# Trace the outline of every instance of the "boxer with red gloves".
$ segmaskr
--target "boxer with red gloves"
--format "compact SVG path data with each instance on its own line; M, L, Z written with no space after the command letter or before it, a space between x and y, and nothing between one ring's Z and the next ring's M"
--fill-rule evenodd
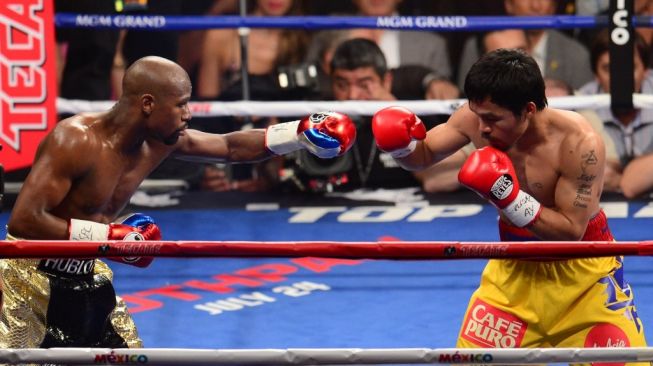
M379 148L389 153L393 158L400 158L408 155L414 151L418 140L423 140L426 136L426 129L422 121L413 113L402 107L388 107L376 113L373 118L372 127L376 142Z
M464 87L468 102L456 110L447 121L425 132L419 118L405 108L393 107L378 111L373 118L373 132L378 146L392 154L400 165L413 171L427 168L472 142L478 150L471 153L458 172L459 182L486 199L500 211L499 232L502 241L532 241L533 254L538 252L538 240L557 241L614 241L605 215L599 205L604 180L605 148L601 137L582 116L574 112L549 108L546 101L544 82L536 61L522 51L500 49L484 55L469 71ZM481 284L471 298L460 330L457 347L479 348L496 347L606 347L616 344L635 347L646 346L642 323L635 308L633 291L625 280L623 262L618 256L554 261L543 259L521 260L489 260L482 275Z
M320 158L333 158L341 155L351 148L356 138L356 127L348 116L337 112L319 112L311 115L301 120L277 124L269 127L266 132L266 147L275 154L281 155L304 148Z
M502 214L515 226L524 227L533 223L538 217L542 208L539 202L529 194L521 190L516 175L513 165L510 159L505 153L490 146L486 146L473 152L461 168L458 176L461 183L489 201L501 210Z
M119 223L103 224L86 220L70 219L69 226L70 240L81 240L92 241L115 240L133 241L150 240L161 240L161 233L159 228L151 217L140 213L135 213L122 218ZM124 257L120 259L111 259L120 262L143 268L149 266L154 258L150 257Z
M58 122L43 140L9 218L7 228L7 239L46 240L108 240L159 239L159 229L152 221L141 216L133 216L122 222L116 220L144 179L162 162L170 156L208 162L256 162L300 148L305 148L320 157L329 158L344 153L355 141L355 128L347 116L333 112L316 114L302 121L280 124L270 129L251 129L222 134L214 134L187 128L192 116L190 111L191 83L186 71L176 63L159 57L149 56L135 61L124 73L122 94L114 106L107 111L79 114ZM4 304L0 318L0 348L65 347L101 347L118 348L143 346L124 301L116 298L112 282L113 273L103 261L94 259L58 258L38 259L0 259ZM120 261L139 266L147 266L152 258L127 258Z

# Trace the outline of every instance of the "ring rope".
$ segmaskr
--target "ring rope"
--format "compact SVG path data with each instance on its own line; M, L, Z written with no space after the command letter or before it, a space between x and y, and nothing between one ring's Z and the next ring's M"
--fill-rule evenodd
M314 113L318 111L331 110L346 114L371 116L379 110L392 105L405 107L418 114L451 114L467 101L464 99L453 99L451 100L422 100L382 101L280 101L276 102L254 101L219 102L218 101L190 102L189 107L194 116L246 116L254 114L265 116L290 117ZM611 98L610 94L597 94L599 95L553 97L548 99L550 107L564 109L588 109L609 108ZM57 112L72 114L110 109L116 101L98 101L76 100L57 98ZM635 108L653 109L653 95L647 94L633 94Z
M604 27L610 24L607 16L552 15L548 16L465 16L458 15L390 16L375 17L371 16L287 16L269 17L228 15L224 16L183 16L161 15L123 15L60 13L55 14L55 27L68 28L178 30L232 28L251 28L320 29L371 28L406 30L452 31L482 31L513 28L530 29L553 28L559 29ZM632 18L632 24L636 27L652 27L651 16L637 16Z
M653 348L641 347L626 348L618 347L615 348L542 348L520 349L461 349L449 348L433 349L425 348L367 349L355 348L333 349L168 349L146 349L66 348L38 349L0 349L0 362L11 364L33 363L80 364L108 364L189 365L267 365L271 364L286 365L365 364L455 364L459 363L472 364L531 364L554 363L625 362L644 362L653 360Z
M333 258L406 260L451 259L504 259L511 258L547 260L628 255L643 256L653 255L653 241L632 241L614 242L608 241L572 242L540 241L526 242L433 242L426 241L388 242L349 242L315 241L270 242L256 241L86 241L52 241L4 240L0 246L0 258L83 258L137 256L170 257L327 257Z

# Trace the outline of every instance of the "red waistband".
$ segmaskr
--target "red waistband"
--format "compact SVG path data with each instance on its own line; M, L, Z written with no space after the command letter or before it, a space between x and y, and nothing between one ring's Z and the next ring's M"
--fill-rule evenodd
M588 223L585 233L581 240L582 241L613 241L614 239L608 225L607 218L602 208ZM501 241L534 241L541 240L526 228L520 228L509 224L499 219L499 230Z

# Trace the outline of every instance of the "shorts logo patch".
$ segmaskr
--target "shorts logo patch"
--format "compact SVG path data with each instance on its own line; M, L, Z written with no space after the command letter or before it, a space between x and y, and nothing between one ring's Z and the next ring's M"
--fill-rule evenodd
M477 298L471 308L464 322L462 334L462 338L471 342L481 347L492 348L509 348L520 347L528 324L515 316L500 310Z
M622 329L615 325L607 323L603 323L594 326L587 335L585 341L585 347L630 347L630 343L628 337Z
M72 276L85 276L93 274L94 271L95 259L59 258L53 259L44 259L40 261L38 269L50 273Z
M618 347L630 347L630 343L628 337L622 329L615 325L607 323L604 323L593 326L587 335L585 340L584 347L593 348ZM594 365L609 366L618 366L625 365L625 363L594 363Z

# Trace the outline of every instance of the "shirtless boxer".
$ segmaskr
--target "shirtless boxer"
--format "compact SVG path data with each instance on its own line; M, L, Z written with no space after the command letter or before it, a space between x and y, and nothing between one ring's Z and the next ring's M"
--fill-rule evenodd
M605 161L604 145L601 138L579 114L547 107L544 82L536 62L522 51L501 49L489 53L476 62L466 77L465 92L469 101L455 112L446 123L437 126L427 132L418 117L404 108L390 107L377 112L373 121L373 132L380 148L391 153L404 168L411 170L423 169L450 155L471 141L478 149L471 154L459 172L460 182L491 202L500 211L499 232L502 241L596 241L613 240L605 215L599 206ZM471 298L458 338L458 347L578 347L645 346L644 332L633 302L633 293L623 277L622 257L609 257L558 261L490 260L483 272L480 285Z
M61 121L41 143L31 170L20 192L8 223L8 238L63 240L111 240L160 239L159 229L150 217L142 215L131 216L116 224L116 219L144 178L169 155L211 161L252 162L304 148L320 157L329 158L342 154L354 143L356 128L347 116L333 112L317 113L303 120L277 124L265 130L256 129L219 135L187 129L191 115L188 105L191 94L191 85L188 75L178 64L159 57L146 57L137 61L127 70L123 80L123 94L111 110L98 113L83 113ZM0 348L62 347L140 347L141 342L123 301L117 299L111 283L112 273L102 261L91 259L45 259L41 260L14 259L0 261L4 298L0 324ZM152 258L124 258L125 263L146 267Z

